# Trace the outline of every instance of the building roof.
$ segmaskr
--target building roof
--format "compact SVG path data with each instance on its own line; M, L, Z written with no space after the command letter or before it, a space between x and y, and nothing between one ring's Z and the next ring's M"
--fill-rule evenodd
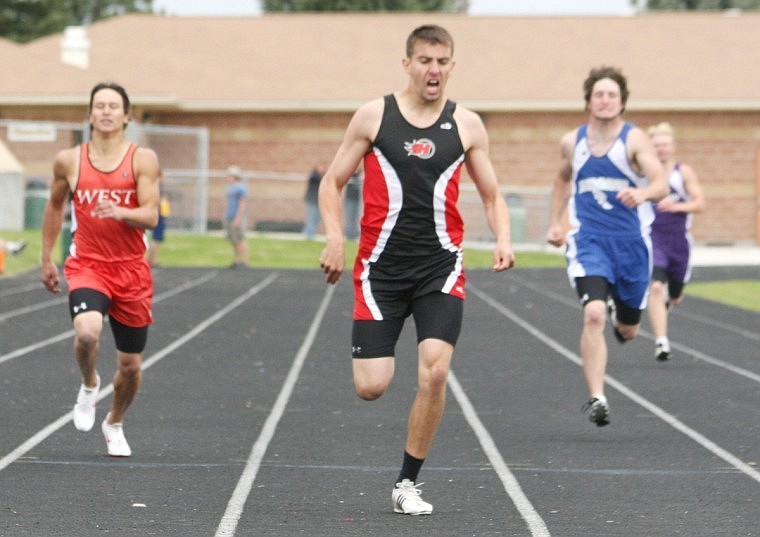
M476 17L459 14L272 14L256 17L178 17L155 15L127 15L98 22L86 28L90 44L87 70L61 63L61 33L21 45L0 40L5 76L0 77L0 105L59 104L86 105L90 88L100 80L115 80L127 88L133 103L146 107L191 111L324 110L351 111L363 102L404 87L408 80L401 66L407 34L419 24L437 23L446 27L454 37L456 65L447 92L451 98L480 111L577 110L584 108L581 84L591 68L601 65L621 66L630 86L629 109L707 110L760 109L760 70L757 66L760 13L729 14L680 12L607 17Z

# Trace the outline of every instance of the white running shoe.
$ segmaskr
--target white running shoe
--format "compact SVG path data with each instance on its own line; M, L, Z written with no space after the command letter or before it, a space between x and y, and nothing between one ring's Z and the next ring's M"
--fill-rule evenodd
M7 252L14 256L22 252L26 248L27 244L25 240L21 240L16 242L7 242L5 247Z
M394 512L412 515L428 515L432 513L433 509L432 505L422 500L421 495L421 491L418 487L423 483L416 484L408 479L405 479L396 484L392 494L392 500Z
M110 412L102 423L101 428L105 438L107 446L108 455L112 457L127 457L131 456L131 450L124 435L122 423L108 424L108 418Z
M661 362L670 360L671 354L671 350L669 344L666 342L656 343L655 354L656 360Z
M100 377L96 374L97 382L95 388L87 388L82 384L79 390L76 403L73 412L73 419L74 425L78 430L86 432L91 430L94 424L96 412L95 408L100 385Z

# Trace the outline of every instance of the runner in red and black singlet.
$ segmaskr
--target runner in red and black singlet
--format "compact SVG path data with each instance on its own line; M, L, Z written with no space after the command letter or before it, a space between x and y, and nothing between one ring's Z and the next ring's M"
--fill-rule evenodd
M380 129L370 152L365 157L364 209L360 247L354 269L357 301L355 319L379 319L385 318L382 308L376 309L373 293L413 286L417 295L438 291L464 298L464 276L461 251L463 224L457 206L461 168L464 161L464 153L453 114L456 104L448 100L440 117L428 128L416 128L403 118L393 95L384 97L385 106ZM417 288L419 281L426 281L425 285Z
M462 324L465 283L462 252L463 224L457 206L460 176L464 164L481 197L489 226L494 235L493 270L498 273L515 265L509 233L509 215L489 156L488 135L479 115L446 99L445 86L453 68L453 40L446 30L433 24L419 27L408 36L402 65L410 79L407 88L362 105L353 115L340 146L320 185L319 202L327 241L319 261L329 283L337 283L346 267L341 197L347 181L364 159L364 214L362 218L359 249L353 271L355 295L351 347L356 395L367 400L377 399L387 390L394 373L395 348L406 318L413 317L418 340L419 388L410 412L402 466L391 493L393 509L398 513L421 515L432 513L432 505L422 500L416 479L434 438L444 408L447 374Z

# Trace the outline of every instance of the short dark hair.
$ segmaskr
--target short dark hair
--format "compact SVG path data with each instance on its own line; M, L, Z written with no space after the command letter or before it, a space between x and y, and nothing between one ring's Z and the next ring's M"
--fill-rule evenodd
M449 32L441 26L435 25L423 25L414 29L407 38L406 47L406 54L408 58L412 57L415 42L419 40L435 44L442 44L450 47L452 56L454 49L454 44L453 39Z
M118 83L110 81L105 81L97 84L91 89L89 104L89 111L91 114L95 94L104 89L110 89L115 91L122 97L124 113L129 115L130 109L130 101L126 90ZM129 122L125 122L124 126L125 130ZM91 130L92 126L90 126Z
M608 66L603 66L592 69L591 70L583 85L585 102L588 107L594 85L601 79L608 78L617 83L620 89L622 106L624 111L629 94L626 77L622 73L620 69Z

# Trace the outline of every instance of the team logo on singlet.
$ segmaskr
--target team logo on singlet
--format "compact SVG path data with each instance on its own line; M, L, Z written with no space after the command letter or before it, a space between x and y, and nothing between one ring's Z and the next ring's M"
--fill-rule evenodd
M414 156L423 159L430 159L435 153L435 145L430 139L422 138L424 139L414 140L411 142L404 142L404 148L407 152L407 156Z

